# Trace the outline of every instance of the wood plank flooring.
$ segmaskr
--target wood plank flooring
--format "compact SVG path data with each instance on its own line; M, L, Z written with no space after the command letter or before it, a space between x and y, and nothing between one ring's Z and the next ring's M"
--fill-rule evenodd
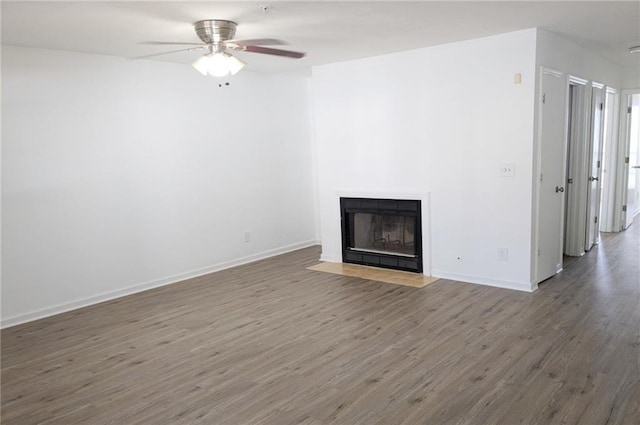
M4 330L2 334L1 406L2 425L58 424L265 424L282 425L365 424L369 425L422 424L625 424L640 425L640 223L619 234L603 235L602 244L541 285L533 294L442 280L419 289L306 270L319 258L319 248L310 248Z

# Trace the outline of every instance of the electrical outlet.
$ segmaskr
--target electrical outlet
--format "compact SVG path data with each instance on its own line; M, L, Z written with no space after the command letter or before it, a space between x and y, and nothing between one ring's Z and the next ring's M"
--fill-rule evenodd
M497 248L497 260L500 261L508 261L508 248Z
M245 231L243 234L244 243L246 243L250 242L251 236L250 232L249 231Z

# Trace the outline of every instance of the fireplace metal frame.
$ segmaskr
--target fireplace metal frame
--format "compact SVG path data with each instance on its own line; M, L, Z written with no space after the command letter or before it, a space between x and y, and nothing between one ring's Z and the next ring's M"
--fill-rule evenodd
M342 256L343 262L421 273L423 272L422 225L421 200L395 199L361 198L340 197L340 205L342 240ZM415 257L410 257L403 255L395 255L391 253L385 253L359 250L353 250L351 242L354 238L354 226L353 219L355 213L364 213L393 216L402 216L414 218Z

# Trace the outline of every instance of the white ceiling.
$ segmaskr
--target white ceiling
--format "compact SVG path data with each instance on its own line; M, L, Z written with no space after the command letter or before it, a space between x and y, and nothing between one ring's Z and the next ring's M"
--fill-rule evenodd
M140 44L145 41L199 42L192 26L193 22L204 19L226 19L238 22L237 38L277 38L290 42L289 49L307 52L307 56L299 60L240 52L237 56L248 62L247 69L262 72L284 72L307 73L311 66L429 46L535 27L539 27L565 36L592 49L623 66L640 70L640 54L630 54L627 48L640 44L640 1L617 2L607 1L556 1L448 2L419 1L405 2L342 1L254 2L175 2L157 1L135 2L12 2L2 1L2 42L6 44L67 50L127 57L141 56L181 48ZM199 56L198 51L156 57L151 60L189 63ZM264 4L272 7L265 13Z

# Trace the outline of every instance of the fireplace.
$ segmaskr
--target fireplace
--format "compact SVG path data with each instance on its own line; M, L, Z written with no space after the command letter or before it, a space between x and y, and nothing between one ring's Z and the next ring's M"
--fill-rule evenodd
M395 269L423 273L422 251L421 206L420 200L407 200L356 198L349 198L341 197L340 202L342 230L342 252L343 262Z

